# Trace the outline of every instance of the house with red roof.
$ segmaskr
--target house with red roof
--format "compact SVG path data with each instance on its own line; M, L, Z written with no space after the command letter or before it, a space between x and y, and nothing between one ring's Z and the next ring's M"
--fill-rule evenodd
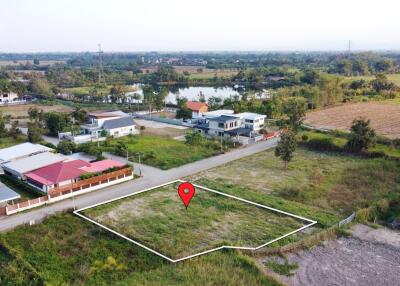
M187 101L186 105L188 109L190 109L192 112L192 117L193 119L197 118L202 117L203 113L207 112L208 110L208 105L207 103L192 101Z
M47 193L52 189L57 188L78 182L82 175L90 173L100 173L108 169L116 167L124 167L123 163L109 159L91 163L81 160L64 161L52 164L29 172L25 174L26 182L40 191Z

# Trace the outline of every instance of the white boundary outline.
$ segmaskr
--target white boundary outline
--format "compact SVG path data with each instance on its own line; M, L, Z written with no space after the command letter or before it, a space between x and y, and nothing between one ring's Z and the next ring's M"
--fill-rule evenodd
M82 211L118 200L139 194L158 188L175 183L180 182L185 182L185 181L178 179L153 187L145 189L141 191L135 193L122 196L99 203L86 207L76 210L73 213L78 216L108 231L133 243L165 259L173 263L179 262L185 260L202 255L223 249L234 249L249 250L254 251L266 246L291 235L303 230L316 224L318 221L311 220L294 214L270 207L241 198L211 189L195 184L193 184L195 187L224 196L266 209L299 219L310 223L300 228L279 237L261 245L256 247L246 247L225 245L212 249L177 259L173 259L162 254L157 251L146 246L139 242L134 240L107 227L85 216L80 213Z

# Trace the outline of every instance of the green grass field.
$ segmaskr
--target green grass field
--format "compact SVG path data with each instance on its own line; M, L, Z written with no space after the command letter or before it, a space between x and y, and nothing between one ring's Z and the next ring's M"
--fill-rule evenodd
M250 258L242 255L235 251L225 251L217 252L176 264L171 263L137 246L71 214L55 215L38 225L20 227L12 231L0 234L0 285L7 285L36 286L43 285L156 285L162 286L173 285L262 285L267 286L280 285L272 279L261 273Z
M88 95L91 91L93 88L93 86L83 86L81 87L65 88L64 91L70 93L80 96ZM107 85L109 86L103 87L98 89L98 93L102 95L106 95L110 93L110 89L112 88L112 85ZM136 91L136 88L131 86L125 86L127 92L134 91Z
M15 139L11 137L4 137L0 138L0 149L9 147L22 143L26 141L26 137L24 136L20 136L20 138L16 139Z
M137 162L138 158L137 152L141 152L141 162L145 164L163 169L168 169L206 158L220 153L219 149L203 146L195 146L189 145L184 142L180 141L164 136L140 135L138 136L129 136L112 140L110 142L102 143L102 146L107 150L115 153L115 148L119 142L123 142L127 147L132 161Z
M400 74L386 74L387 77L389 81L393 82L395 84L400 87ZM372 76L357 76L345 77L346 80L361 80L359 79L369 80L367 81L375 79L375 76L371 75Z
M270 206L291 212L309 218L317 220L319 226L328 227L355 210L369 206L383 199L390 199L397 195L400 187L400 179L398 175L400 171L400 166L395 160L375 159L369 159L345 154L311 151L298 147L290 164L288 170L284 170L282 161L273 155L273 150L259 153L201 173L192 177L193 180L199 179L199 184L203 183L210 187Z
M91 219L141 243L173 259L178 259L224 245L248 247L256 247L297 229L309 223L295 218L265 209L224 196L210 192L200 188L196 188L196 193L186 210L177 192L178 182L143 193L85 210L83 214Z

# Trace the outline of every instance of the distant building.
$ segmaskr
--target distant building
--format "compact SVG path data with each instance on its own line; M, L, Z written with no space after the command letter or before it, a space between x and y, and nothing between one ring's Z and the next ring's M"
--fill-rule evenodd
M266 115L256 114L258 113L243 112L245 113L241 113L235 114L233 116L241 118L244 120L244 127L252 130L253 131L259 132L260 130L264 128L265 124Z
M19 95L13 92L3 92L1 93L0 94L0 103L8 103L13 102L19 100Z
M208 107L207 103L198 102L192 101L187 101L186 105L188 109L190 109L192 112L192 118L195 119L200 118L202 117L204 113L208 112Z
M104 136L109 136L118 137L125 136L131 134L139 134L139 131L136 127L133 117L121 111L103 111L99 112L95 112L89 113L89 122L80 126L82 131L77 135L73 135L69 132L59 134L59 138L62 140L67 140L72 141L76 143L85 143L85 142L101 140Z

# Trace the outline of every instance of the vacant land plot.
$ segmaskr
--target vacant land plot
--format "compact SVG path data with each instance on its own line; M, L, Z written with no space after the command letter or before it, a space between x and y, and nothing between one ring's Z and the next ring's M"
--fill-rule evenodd
M212 184L214 188L246 198L265 203L267 205L293 212L306 217L314 218L321 223L326 220L328 224L334 222L330 218L321 216L320 210L327 215L331 212L344 216L357 209L365 207L380 199L391 196L396 194L400 179L398 175L400 168L396 162L383 159L366 159L353 156L310 151L299 147L295 152L293 161L289 165L288 171L284 169L281 160L275 157L273 151L265 151L192 176L192 180L198 179L200 183L207 180L207 185ZM282 199L280 208L278 203L279 199ZM335 217L340 220L340 215ZM304 205L311 207L307 209Z
M160 286L191 285L251 285L276 286L280 284L262 274L250 259L234 251L217 252L178 264L173 264L137 246L71 214L54 215L42 223L32 226L24 226L0 235L0 280L2 285L95 285L156 285Z
M353 120L359 117L363 117L367 119L371 120L371 124L378 134L390 138L400 138L400 106L375 102L367 102L363 103L347 104L308 113L305 120L305 124L306 124L320 128L344 130L349 130L350 127Z
M181 136L187 133L188 129L187 127L168 124L159 122L140 119L135 118L135 122L140 126L142 126L146 129L142 130L141 131L141 135L164 136L170 137L173 138L179 136Z
M298 229L310 223L293 217L266 209L197 187L195 195L186 210L176 190L180 182L176 182L132 196L83 210L82 214L99 223L149 247L174 260L214 249L221 246L235 246L255 248L268 242Z
M27 118L28 116L28 112L29 108L37 108L46 112L54 111L55 112L68 112L72 111L72 108L62 105L56 104L52 105L36 104L27 104L23 105L16 105L0 107L0 112L4 115L10 115L14 118Z
M175 140L165 136L141 135L139 136L129 136L113 140L103 143L105 151L116 153L119 142L123 143L129 151L131 155L131 160L137 161L138 157L136 153L141 152L142 163L163 169L168 169L179 166L218 154L219 154L221 150L205 146L195 146L187 144L184 142Z
M389 81L393 82L395 84L400 87L400 74L386 74L386 78L387 77ZM345 79L350 80L358 80L362 79L367 80L374 80L375 78L375 76L354 76L350 77L345 77Z

